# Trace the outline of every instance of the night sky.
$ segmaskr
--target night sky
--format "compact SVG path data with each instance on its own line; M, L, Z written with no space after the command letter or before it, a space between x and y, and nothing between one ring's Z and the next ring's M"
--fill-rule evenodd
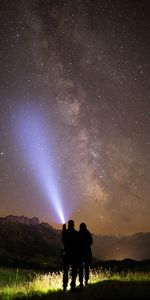
M46 191L46 181L51 190L55 187L58 191L63 210L67 212L67 218L74 218L77 229L80 222L85 222L92 233L107 234L131 234L138 231L150 231L150 75L150 0L61 0L0 0L0 120L0 216L15 215L35 216L57 228L59 221L55 216L53 201ZM51 175L50 182L47 181L49 170Z

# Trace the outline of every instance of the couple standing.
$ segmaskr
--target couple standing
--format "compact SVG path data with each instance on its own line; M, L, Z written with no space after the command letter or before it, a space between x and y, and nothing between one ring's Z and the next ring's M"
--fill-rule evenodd
M85 270L85 282L86 286L88 284L89 274L89 268L91 261L92 258L91 245L93 241L91 233L88 230L85 223L81 223L79 231L76 231L74 227L74 221L69 219L68 224L68 229L66 228L66 224L63 225L62 232L62 240L64 247L64 248L61 253L62 258L63 262L63 289L65 292L67 287L68 281L68 276L70 266L71 268L71 290L74 290L76 285L76 280L77 274L79 271L79 277L80 287L83 287L83 274Z

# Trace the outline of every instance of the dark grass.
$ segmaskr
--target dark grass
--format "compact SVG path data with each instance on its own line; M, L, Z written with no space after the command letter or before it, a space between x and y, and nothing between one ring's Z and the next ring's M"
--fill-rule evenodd
M150 282L146 281L142 281L140 282L138 281L124 282L116 280L108 280L100 282L94 284L90 284L86 287L82 288L77 288L73 291L68 291L64 293L63 291L54 292L50 292L45 295L34 295L31 297L24 297L18 298L20 297L14 298L17 300L21 300L19 299L26 300L24 299L37 300L86 300L93 299L91 300L106 299L150 299Z
M13 285L14 289L12 293L5 293L0 295L0 300L23 300L27 299L32 300L57 300L86 300L93 299L91 300L106 299L150 299L150 272L126 272L116 273L107 271L105 272L100 269L96 269L90 272L90 278L91 282L88 286L81 288L78 287L72 292L68 290L65 294L62 290L62 275L55 273L53 289L49 281L48 280L47 285L45 293L39 283L38 289L31 289L29 293L21 292L21 290L15 294L15 290L19 283L22 286L26 286L26 283L32 284L35 280L39 278L40 282L44 282L44 275L47 279L47 274L43 273L42 275L33 271L17 269L16 270L6 269L0 269L0 288L4 287L4 291L6 283L9 286ZM56 286L55 279L59 280L59 287ZM68 286L70 286L70 282Z

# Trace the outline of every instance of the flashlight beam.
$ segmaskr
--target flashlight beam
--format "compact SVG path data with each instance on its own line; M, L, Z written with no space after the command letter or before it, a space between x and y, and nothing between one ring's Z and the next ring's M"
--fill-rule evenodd
M24 155L26 159L26 163L30 165L30 169L31 168L39 183L43 189L43 191L48 199L51 203L60 222L65 224L65 220L62 207L63 202L59 193L57 184L56 179L56 171L55 173L56 167L54 162L53 145L53 135L52 137L52 141L49 148L48 143L50 136L50 132L48 135L48 139L46 138L45 129L43 125L43 119L41 119L41 116L38 111L28 110L23 112L20 116L19 114L18 130L19 140L21 141L21 145L23 149Z

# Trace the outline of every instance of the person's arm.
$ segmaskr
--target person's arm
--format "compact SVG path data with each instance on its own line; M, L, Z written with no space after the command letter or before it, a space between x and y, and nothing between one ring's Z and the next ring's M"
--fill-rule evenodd
M93 241L93 239L91 233L89 231L89 244L92 245Z
M65 246L66 240L66 224L63 224L62 231L62 241Z

